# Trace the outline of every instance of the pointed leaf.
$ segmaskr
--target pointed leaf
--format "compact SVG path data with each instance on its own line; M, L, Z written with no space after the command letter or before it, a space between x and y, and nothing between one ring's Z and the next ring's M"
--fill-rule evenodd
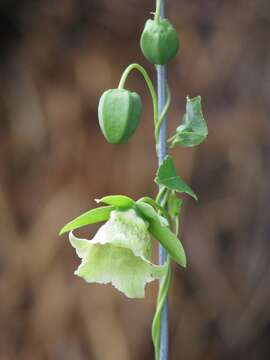
M196 195L190 187L182 180L180 176L177 175L172 158L170 156L166 156L166 157L160 166L158 170L157 175L155 179L156 183L157 183L164 186L170 190L172 190L176 191L180 193L185 193L197 200L197 196Z
M93 209L90 210L82 214L70 222L65 225L61 230L59 234L60 235L61 235L67 232L84 226L108 220L110 215L111 211L115 209L115 207L113 206L104 206L106 207L101 207Z
M187 96L186 111L183 117L183 122L176 130L176 134L168 141L171 143L171 147L174 147L176 145L180 145L184 147L192 147L198 145L204 141L208 134L208 130L206 122L203 116L201 104L201 96L196 97L191 99Z
M136 201L137 204L138 202L142 201L150 205L154 208L156 209L154 210L160 210L161 212L164 211L163 207L162 207L153 199L150 197L147 196L143 197Z
M155 221L159 222L162 226L168 226L168 223L166 219L158 214L152 206L145 202L141 200L140 200L135 203L135 207L140 214L147 220L145 221Z
M150 224L149 228L149 232L156 238L167 251L172 258L173 259L180 265L184 267L186 267L186 257L184 249L180 241L179 240L173 232L167 227L160 225L160 223L156 221L151 221Z
M106 196L100 199L96 199L96 202L100 203L100 202L104 203L108 205L112 205L116 207L123 208L129 208L133 206L134 202L135 201L126 196L122 195L108 195L110 196Z

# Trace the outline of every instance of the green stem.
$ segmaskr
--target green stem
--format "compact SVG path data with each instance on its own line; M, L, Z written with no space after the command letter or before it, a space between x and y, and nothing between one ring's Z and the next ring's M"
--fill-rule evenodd
M171 146L169 147L172 147L170 143L174 142L172 141L178 136L176 135L172 136L171 138L167 139L167 143Z
M162 279L159 290L157 301L156 311L153 319L152 328L152 338L154 346L155 354L155 360L160 360L161 358L160 350L161 336L161 323L162 313L167 297L170 285L172 272L171 267L171 261L169 255L166 262L167 268L166 273ZM159 191L159 192L156 198L157 203L168 211L167 213L170 213L170 209L166 209L167 206L171 206L168 203L168 199L170 191L163 186ZM179 216L175 217L167 217L168 221L172 224L174 221L174 233L178 236L179 230ZM173 227L171 224L171 228Z
M159 23L160 19L160 14L161 0L157 0L156 3L156 8L155 15L154 19L156 23Z
M154 118L154 124L156 128L156 126L159 120L158 117L158 107L157 96L155 88L148 74L144 68L140 65L135 63L128 66L123 73L118 86L119 89L123 89L128 76L129 75L131 71L135 70L139 71L144 78L149 89L152 98Z
M123 73L118 86L119 89L124 89L125 83L131 71L135 70L139 71L144 78L149 89L152 98L155 133L155 140L158 145L160 128L167 112L171 101L171 93L167 85L167 98L166 103L160 115L158 113L158 100L155 88L146 70L140 65L135 63L128 66ZM160 341L161 319L163 308L167 298L167 294L169 289L171 276L171 262L169 256L168 256L166 264L167 264L167 269L166 273L162 279L158 295L156 312L153 320L152 331L152 335L155 351L155 359L160 360ZM156 202L158 205L159 209L158 211L167 217L168 221L170 220L166 209L169 193L168 189L162 186L156 198ZM156 4L155 21L159 23L160 17L161 0L157 0ZM178 232L178 225L176 222L176 232ZM160 206L165 210L160 211Z
M160 128L165 118L165 116L169 108L171 101L171 94L168 84L167 86L167 94L166 103L160 115L157 123L155 127L155 138L157 143L158 141L159 136Z
M167 266L167 270L165 275L163 276L159 290L157 301L157 305L155 314L153 319L152 328L152 338L154 346L155 352L155 360L159 360L160 358L160 335L161 317L164 304L166 300L168 291L169 289L171 277L171 262L169 257L168 255Z
M158 195L156 197L155 201L159 204L161 203L161 199L162 199L164 195L167 190L166 187L162 187L159 191Z
M146 82L152 98L153 110L154 123L155 129L155 138L157 144L158 142L160 128L165 118L165 116L167 112L171 102L171 95L169 87L167 85L167 100L165 105L159 117L158 114L158 109L157 96L155 88L147 72L141 65L134 63L135 64L130 64L125 70L122 75L118 86L119 89L123 89L125 85L125 83L131 71L136 70L140 72Z
M175 219L175 233L177 237L179 234L179 217L178 215Z

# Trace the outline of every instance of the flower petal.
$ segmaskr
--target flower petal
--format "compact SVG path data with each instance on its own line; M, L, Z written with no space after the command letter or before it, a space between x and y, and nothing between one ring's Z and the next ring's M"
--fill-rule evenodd
M152 264L149 260L151 253L151 239L148 231L149 223L144 220L137 213L133 208L126 211L112 211L110 215L110 219L101 227L91 241L84 239L77 238L71 231L69 235L70 243L75 249L82 261L75 274L81 277L87 282L110 283L127 296L131 298L144 298L144 293L145 285L152 280L162 277L165 273L167 265L161 266Z
M75 274L81 277L88 282L95 282L105 284L111 282L113 286L130 298L143 298L145 293L144 290L146 284L154 279L159 278L165 274L166 266L157 266L142 258L134 255L130 249L115 246L108 243L106 245L89 243L87 255L83 259L81 264L75 272Z
M89 248L90 243L88 240L84 239L77 238L73 233L72 230L69 234L69 239L71 244L73 248L75 248L78 257L82 258L87 255Z
M102 226L100 228L93 239L92 238L92 243L97 243L104 244L109 243L118 247L126 248L131 250L136 256L140 256L149 260L151 252L151 239L148 230L148 223L138 216L135 210L131 209L126 211L112 211L110 215L110 219Z

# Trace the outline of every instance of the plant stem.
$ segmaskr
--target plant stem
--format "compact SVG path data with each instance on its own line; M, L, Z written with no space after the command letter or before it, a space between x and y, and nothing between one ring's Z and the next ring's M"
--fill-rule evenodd
M169 286L170 274L166 275L167 281L164 280L167 284L166 288L167 292L164 296L162 303L162 308L160 326L160 336L159 359L156 360L168 360L168 303L167 294ZM158 112L160 116L166 105L166 69L164 65L158 65L157 68L158 97ZM166 155L167 121L166 117L160 126L160 129L158 139L158 156L159 164L161 164L164 159ZM165 0L157 0L156 5L156 10L155 19L164 18L165 14ZM168 256L165 249L160 245L159 248L159 261L161 265L165 263ZM164 287L163 279L161 279L160 284L160 292L164 293L162 288Z
M140 64L131 64L124 71L120 80L118 88L123 90L129 73L134 70L139 71L144 78L151 94L153 106L156 146L159 165L161 164L166 156L167 132L167 125L166 116L171 100L171 96L166 80L166 71L165 66L158 65L156 68L157 70L158 97L154 86L146 70ZM167 272L160 281L159 292L157 302L157 309L153 320L152 335L155 348L155 360L168 360L168 304L167 295L170 283L171 274L170 261L164 248L160 244L159 251L159 261L161 265L167 264ZM165 4L165 0L156 0L155 22L159 22L160 18L164 18ZM167 197L168 193L161 187L156 201L162 206L166 207Z
M147 72L141 65L135 63L130 65L125 69L125 70L122 75L118 86L119 89L123 89L128 76L129 75L131 71L135 70L139 71L144 78L149 89L152 98L153 108L153 113L155 129L159 121L158 116L158 104L156 91L154 86Z
M154 18L155 22L159 23L160 18L161 6L161 0L157 0L156 3L156 7L155 16Z
M153 342L155 346L155 360L167 360L168 357L163 357L168 355L161 349L164 349L164 337L160 336L160 329L162 326L165 318L161 315L164 313L164 303L166 303L167 294L169 289L171 277L171 267L170 260L168 257L167 266L167 270L165 275L161 278L157 302L157 306L152 326L152 334Z
M166 193L167 189L164 187L160 187L159 190L158 195L156 197L155 201L160 204L162 199L163 198L165 193Z
M171 93L169 88L167 85L167 96L166 103L160 115L157 123L155 127L155 134L156 142L158 142L159 136L160 128L164 120L170 105L171 101Z

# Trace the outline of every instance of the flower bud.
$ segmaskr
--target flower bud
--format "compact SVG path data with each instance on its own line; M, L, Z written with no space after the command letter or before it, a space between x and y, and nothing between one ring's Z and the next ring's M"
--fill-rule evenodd
M140 41L141 49L144 55L150 63L156 64L163 65L167 63L176 56L179 48L179 41L177 33L175 29L171 23L166 19L161 19L158 21L150 19L146 22Z
M142 109L142 104L140 96L136 92L131 92L125 89L111 89L104 92L100 99L98 109L99 124L102 132L107 141L112 144L124 143L132 136L138 126Z

